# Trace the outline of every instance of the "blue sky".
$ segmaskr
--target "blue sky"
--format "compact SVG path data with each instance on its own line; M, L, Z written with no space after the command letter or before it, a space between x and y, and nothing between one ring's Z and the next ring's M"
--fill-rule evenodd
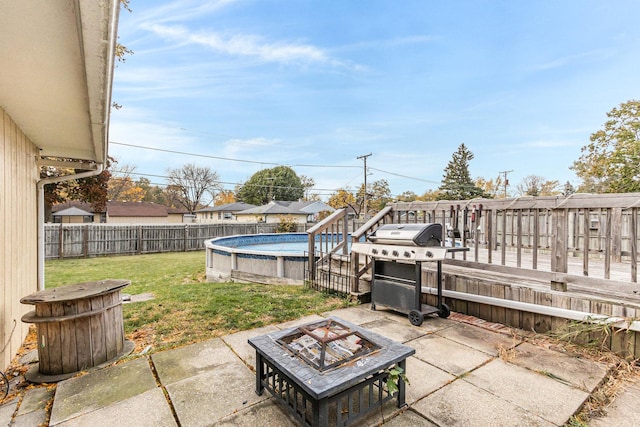
M112 99L124 107L111 113L110 152L121 164L135 165L137 173L164 176L167 170L189 163L210 166L229 190L259 170L284 164L315 180L317 193L324 198L339 188L357 189L363 181L363 161L356 158L370 153L368 182L386 178L394 196L408 190L420 194L439 187L444 169L461 142L475 154L469 168L473 178L496 179L501 171L509 171L510 192L529 174L579 185L569 166L580 157L580 150L606 121L606 113L623 102L640 98L640 1L493 1L265 0L173 1L131 0L132 13L120 12L119 41L135 52L116 68ZM208 156L198 157L120 145L128 144ZM151 177L153 183L164 184L162 177Z

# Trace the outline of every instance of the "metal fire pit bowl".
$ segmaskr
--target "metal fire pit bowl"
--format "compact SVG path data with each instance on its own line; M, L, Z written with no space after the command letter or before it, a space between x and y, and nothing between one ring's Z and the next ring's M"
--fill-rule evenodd
M296 356L300 358L321 372L339 366L352 360L368 354L380 348L377 344L367 339L361 334L334 320L330 319L302 326L293 332L277 340L277 342Z

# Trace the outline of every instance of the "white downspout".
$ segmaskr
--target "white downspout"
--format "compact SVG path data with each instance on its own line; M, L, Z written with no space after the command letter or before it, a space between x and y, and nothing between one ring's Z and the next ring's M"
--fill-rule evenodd
M104 166L101 162L95 170L56 177L51 177L42 179L37 182L38 212L37 248L38 252L37 263L37 290L39 291L44 290L45 286L44 268L45 258L45 250L44 215L45 211L44 206L44 186L48 184L67 181L82 178L94 176L99 174L104 170Z

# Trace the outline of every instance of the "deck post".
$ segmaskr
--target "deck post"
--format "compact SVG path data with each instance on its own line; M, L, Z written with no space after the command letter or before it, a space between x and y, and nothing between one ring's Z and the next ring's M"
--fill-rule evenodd
M567 244L567 209L555 209L553 219L553 225L555 232L552 248L551 269L552 273L556 273L551 281L551 290L566 291L567 289L566 274L568 271Z

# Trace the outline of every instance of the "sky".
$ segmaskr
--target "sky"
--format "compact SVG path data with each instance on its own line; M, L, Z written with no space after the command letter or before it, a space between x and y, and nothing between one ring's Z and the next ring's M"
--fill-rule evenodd
M232 190L261 169L284 165L316 182L313 191L325 200L339 189L357 190L363 183L366 157L367 183L385 179L394 197L410 190L419 195L439 187L446 167L461 143L475 155L468 165L472 178L494 179L508 175L510 195L517 195L517 187L529 174L578 186L580 181L570 169L593 133L603 128L609 111L630 99L640 99L640 2L635 0L598 1L582 0L492 1L378 0L130 0L132 12L120 11L119 42L135 52L116 66L112 99L123 107L111 113L109 154L157 184L164 185L167 171L191 163L215 170L225 190Z

